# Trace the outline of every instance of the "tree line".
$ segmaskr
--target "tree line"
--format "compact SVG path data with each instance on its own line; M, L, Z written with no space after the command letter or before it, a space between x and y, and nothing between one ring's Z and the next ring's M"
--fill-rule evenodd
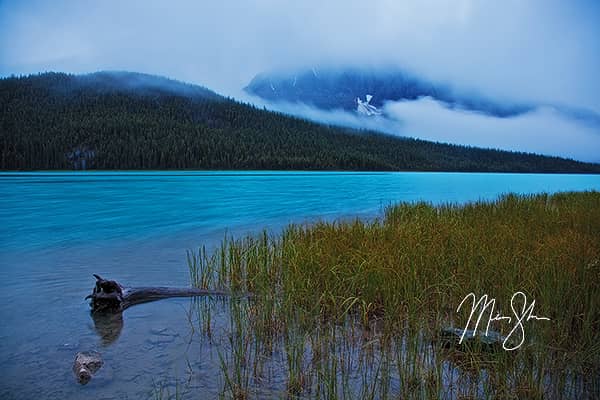
M7 170L70 169L84 168L107 169L209 169L396 170L443 171L600 173L600 166L561 158L443 144L319 124L258 108L222 97L206 89L161 78L131 73L101 73L79 76L60 73L46 73L28 76L0 79L0 168Z

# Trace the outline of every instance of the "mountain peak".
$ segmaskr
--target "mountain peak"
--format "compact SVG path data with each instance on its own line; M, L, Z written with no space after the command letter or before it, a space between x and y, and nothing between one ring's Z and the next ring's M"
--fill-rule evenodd
M429 97L451 108L460 108L500 117L511 117L531 111L535 107L525 104L511 104L474 95L459 95L447 85L433 82L420 78L398 68L346 67L339 68L314 66L291 72L281 71L257 74L244 90L251 94L273 102L281 101L308 104L324 110L342 109L364 115L378 115L382 113L381 109L387 101L410 101L425 97ZM356 100L364 97L367 93L374 97L365 102Z

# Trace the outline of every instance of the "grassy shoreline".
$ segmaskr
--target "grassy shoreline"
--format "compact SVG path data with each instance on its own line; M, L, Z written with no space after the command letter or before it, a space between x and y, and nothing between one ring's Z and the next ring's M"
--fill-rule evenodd
M230 345L221 356L224 397L252 398L262 383L261 370L275 352L284 354L285 389L289 395L310 398L459 398L463 397L494 398L591 397L599 389L600 351L600 192L584 192L521 196L508 194L493 202L476 202L463 205L398 204L387 209L383 218L368 222L358 220L287 227L281 236L271 237L265 232L259 236L225 240L215 253L188 253L192 283L198 287L224 288L256 294L252 301L232 300ZM518 351L446 350L438 339L440 330L448 326L463 327L468 319L467 309L456 312L458 305L468 292L497 299L496 307L504 315L510 315L510 298L518 290L535 302L535 314L552 320L525 322L526 341ZM513 325L494 321L492 328L506 335ZM203 309L203 331L210 331L210 310Z

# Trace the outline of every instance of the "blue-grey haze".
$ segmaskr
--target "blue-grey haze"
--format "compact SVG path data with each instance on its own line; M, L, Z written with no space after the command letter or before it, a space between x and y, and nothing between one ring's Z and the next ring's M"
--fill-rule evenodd
M245 98L241 90L256 74L266 70L307 67L318 65L343 66L397 66L431 81L448 83L458 90L480 94L499 101L559 105L564 109L582 110L591 115L600 115L600 80L596 77L600 67L600 3L592 0L540 0L522 1L436 0L388 1L334 0L330 1L228 0L216 2L187 0L172 2L163 0L133 1L24 0L0 2L0 75L24 74L50 70L81 73L102 70L128 70L157 74L204 85L226 95ZM448 142L559 155L590 161L600 161L600 128L546 109L509 122L457 112L448 114L434 104L413 102L409 104L389 105L388 112L398 120L390 126L361 120L353 123L368 124L395 134ZM330 113L323 114L296 108L286 108L287 112L336 123L347 123L354 115Z

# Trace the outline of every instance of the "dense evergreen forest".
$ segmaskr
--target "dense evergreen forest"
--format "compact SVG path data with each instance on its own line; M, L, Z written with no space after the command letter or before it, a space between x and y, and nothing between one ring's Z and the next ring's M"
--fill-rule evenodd
M0 79L0 168L12 170L92 168L105 169L303 169L522 172L571 172L600 173L600 164L588 164L560 158L441 144L323 125L257 108L222 97L205 88L149 75L123 72L101 72L87 75L71 75L60 73L47 73L23 77L13 77Z

